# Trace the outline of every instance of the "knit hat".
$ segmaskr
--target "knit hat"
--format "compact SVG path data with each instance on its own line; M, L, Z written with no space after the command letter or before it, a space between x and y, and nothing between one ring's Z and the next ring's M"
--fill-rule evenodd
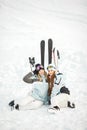
M47 68L48 71L51 70L55 71L56 69L55 65L51 64L49 64Z
M40 64L36 64L35 67L34 74L38 74L38 73L42 68L44 71L44 67Z

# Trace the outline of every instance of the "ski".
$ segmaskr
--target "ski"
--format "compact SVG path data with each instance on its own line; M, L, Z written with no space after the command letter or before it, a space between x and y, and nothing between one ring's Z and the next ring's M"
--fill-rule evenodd
M48 39L48 64L51 64L52 62L52 49L53 43L52 39Z
M52 53L53 51L53 62L56 68L57 70L58 68L58 61L60 58L60 56L59 51L54 48L53 49Z
M41 65L45 66L44 65L45 52L45 41L43 39L40 44L40 48L41 56Z

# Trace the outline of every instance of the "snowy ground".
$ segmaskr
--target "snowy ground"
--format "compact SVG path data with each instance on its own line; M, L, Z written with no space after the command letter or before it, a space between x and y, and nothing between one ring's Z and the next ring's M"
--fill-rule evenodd
M30 0L0 0L0 129L3 130L54 130L87 130L87 58L87 54L86 49L87 51L87 1L85 0ZM27 111L11 111L8 106L8 102L13 99L21 98L25 96L31 90L32 86L22 81L23 76L25 76L30 70L28 59L29 56L35 56L37 64L40 60L40 52L39 45L41 40L44 39L46 42L46 47L49 38L53 38L54 46L59 49L61 58L59 62L59 70L64 73L66 85L71 91L71 93L74 99L76 104L76 108L72 110L73 109L61 109L58 113L54 115L47 112L48 106L44 106L37 110ZM46 57L45 68L47 65L47 50L46 53Z

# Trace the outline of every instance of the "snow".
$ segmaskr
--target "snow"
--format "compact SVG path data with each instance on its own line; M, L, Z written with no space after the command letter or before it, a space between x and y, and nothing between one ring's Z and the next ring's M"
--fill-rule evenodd
M27 0L0 0L0 129L3 130L51 130L55 129L56 130L87 130L87 90L86 92L87 84L87 51L86 53L87 47L87 0L60 0L62 1L56 0L31 0L33 1ZM43 106L37 110L19 111L15 110L11 111L8 106L8 102L14 99L19 99L26 96L31 89L32 89L32 85L23 82L23 78L30 70L28 59L29 56L35 56L36 60L36 64L40 62L40 51L39 46L41 40L45 40L46 44L46 51L45 68L47 65L47 43L49 38L53 39L54 46L60 51L59 70L64 73L66 85L70 90L76 105L76 109L70 109L68 108L62 109L56 114L50 114L46 111L49 106Z

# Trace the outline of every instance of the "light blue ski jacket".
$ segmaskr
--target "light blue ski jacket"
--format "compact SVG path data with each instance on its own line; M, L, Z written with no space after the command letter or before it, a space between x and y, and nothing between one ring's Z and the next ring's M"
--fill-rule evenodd
M44 79L43 82L34 82L33 85L33 90L31 94L35 99L42 101L45 103L47 102L48 98L48 84Z

